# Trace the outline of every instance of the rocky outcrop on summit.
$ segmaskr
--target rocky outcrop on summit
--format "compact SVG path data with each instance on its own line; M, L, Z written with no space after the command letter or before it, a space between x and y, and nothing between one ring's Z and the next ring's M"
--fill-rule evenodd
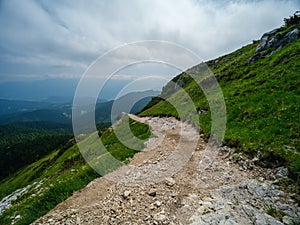
M266 33L261 37L260 42L256 49L255 54L248 60L248 64L249 63L253 62L261 58L263 58L267 57L271 55L282 48L284 46L296 40L299 36L299 30L297 27L293 29L285 31L281 31L281 28L275 29L271 31Z

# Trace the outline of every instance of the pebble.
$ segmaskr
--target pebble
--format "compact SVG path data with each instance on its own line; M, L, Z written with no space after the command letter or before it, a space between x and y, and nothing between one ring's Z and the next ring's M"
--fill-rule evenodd
M165 181L166 185L170 187L174 186L175 182L175 180L173 178L169 177L165 179Z
M130 196L131 192L131 191L128 190L124 192L123 195L124 199L126 199Z
M155 204L158 208L159 207L163 204L159 201L156 201Z
M156 195L156 189L150 189L149 193L148 194L153 197L157 196Z

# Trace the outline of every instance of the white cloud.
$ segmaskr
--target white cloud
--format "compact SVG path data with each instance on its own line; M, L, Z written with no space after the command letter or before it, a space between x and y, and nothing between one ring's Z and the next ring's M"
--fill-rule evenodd
M256 1L246 1L178 0L137 0L125 1L119 0L87 1L39 1L29 0L25 1L5 0L0 2L0 59L3 63L7 62L18 67L28 64L34 67L43 64L47 64L47 71L43 72L39 71L40 76L51 73L48 69L52 67L61 67L60 71L55 70L58 76L65 73L64 69L72 67L72 71L76 71L79 76L83 71L96 57L114 47L129 42L154 39L175 42L190 49L204 59L209 59L231 51L260 37L263 32L282 25L283 18L290 15L299 8L300 4L296 1L278 1L274 0ZM24 73L31 74L30 67Z

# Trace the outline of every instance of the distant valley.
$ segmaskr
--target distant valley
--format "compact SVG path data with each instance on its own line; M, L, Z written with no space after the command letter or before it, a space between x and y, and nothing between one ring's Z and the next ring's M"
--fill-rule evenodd
M0 180L21 168L39 159L48 154L55 149L67 143L73 135L72 126L72 102L62 103L53 103L46 101L29 101L0 99L0 133L1 137L0 142ZM160 92L150 91L145 92L138 92L126 94L115 101L114 100L106 101L99 99L95 107L95 112L88 112L84 116L88 116L92 113L96 114L95 121L96 125L99 130L111 125L111 111L112 107L115 102L119 104L121 108L132 100L142 98L133 107L129 113L138 113L146 106L151 99L151 96L156 96ZM144 98L140 96L149 96Z

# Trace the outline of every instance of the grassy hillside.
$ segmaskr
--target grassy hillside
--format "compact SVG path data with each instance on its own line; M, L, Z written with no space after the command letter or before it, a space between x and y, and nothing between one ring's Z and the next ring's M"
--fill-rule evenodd
M300 79L299 75L300 67L300 38L285 46L275 53L268 57L260 59L252 63L247 63L248 59L253 55L258 44L258 40L232 53L207 62L207 64L216 77L222 89L225 100L227 113L227 124L224 144L229 146L252 157L256 156L259 151L263 154L259 156L259 163L264 166L274 167L282 165L287 165L290 173L290 177L299 182L300 176L300 157L299 155L300 143L299 133L300 129L300 118L299 114L300 98ZM203 110L199 117L200 126L208 138L210 131L210 109L207 101L202 92L194 81L186 73L182 73L163 88L162 96L171 99L176 99L176 101L183 105L182 91L174 92L174 83L181 83L184 89L190 96L193 100L197 110ZM155 115L178 116L178 112L166 101L155 98L145 109L140 115L143 116ZM190 72L196 76L201 76L201 72L195 67L196 71Z
M36 162L22 169L13 175L3 181L0 185L0 199L10 194L15 191L23 188L24 192L13 201L13 207L4 211L0 218L0 224L11 224L14 220L16 225L25 224L29 224L53 208L54 206L63 201L75 191L85 187L91 181L99 176L84 160L76 145L74 145L74 139L65 146L57 150ZM128 162L128 159L134 155L136 151L123 146L116 137L112 129L108 128L100 132L102 141L110 153L116 158L124 162ZM151 133L149 127L144 124L138 123L130 119L130 127L133 133L139 138L144 140L148 138ZM125 125L121 122L116 129L121 129ZM88 138L82 141L89 141Z

